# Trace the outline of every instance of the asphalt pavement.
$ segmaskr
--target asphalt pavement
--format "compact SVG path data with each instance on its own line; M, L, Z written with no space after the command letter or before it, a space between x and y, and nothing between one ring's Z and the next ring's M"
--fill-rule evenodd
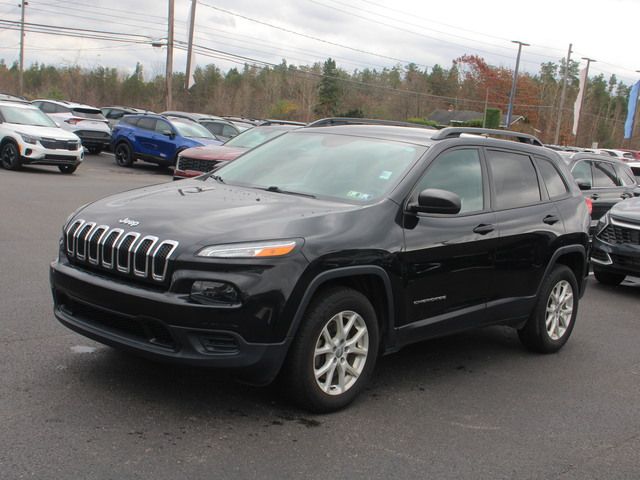
M362 478L495 479L640 479L640 280L633 279L616 288L601 286L591 276L572 337L561 353L543 356L524 351L512 329L494 327L414 345L379 361L373 383L350 408L334 414L318 416L293 408L276 388L249 388L206 370L158 364L115 351L69 331L53 318L47 268L55 255L63 221L80 205L108 194L172 180L168 172L146 164L124 169L116 166L111 155L90 156L74 175L63 175L51 167L32 167L19 172L0 171L0 479L79 479Z

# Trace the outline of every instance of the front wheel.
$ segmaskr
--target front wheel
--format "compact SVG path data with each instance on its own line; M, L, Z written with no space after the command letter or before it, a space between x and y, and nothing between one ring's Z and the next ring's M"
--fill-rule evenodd
M367 384L373 372L377 358L379 337L377 320L375 311L367 297L353 289L338 287L321 292L309 306L292 346L282 375L289 392L301 407L318 413L335 411L344 407L351 403Z
M134 160L133 153L130 146L126 143L121 143L116 146L114 153L115 158L116 162L119 166L125 167L129 167L133 164Z
M4 169L11 170L18 170L21 165L20 160L20 156L18 148L16 144L9 140L2 148L0 151L0 160Z
M518 331L519 337L523 344L531 350L543 353L552 353L558 351L568 340L573 329L578 309L579 297L579 292L574 273L571 269L563 265L556 265L549 276L545 279L541 287L535 308L524 327Z

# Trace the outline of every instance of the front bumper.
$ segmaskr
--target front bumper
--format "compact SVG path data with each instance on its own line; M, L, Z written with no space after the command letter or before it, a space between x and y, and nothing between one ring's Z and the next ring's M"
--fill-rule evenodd
M247 341L242 333L234 329L233 323L226 326L211 320L213 313L219 315L216 307L194 304L187 295L131 285L75 268L63 262L57 261L51 264L50 279L54 302L54 314L62 324L83 335L105 344L125 350L150 359L174 363L231 370L235 376L254 384L267 384L275 378L285 358L289 343L286 339L279 343L262 343Z
M83 148L76 150L54 149L46 148L39 144L25 144L20 146L20 152L21 164L26 165L78 165L83 161L84 157Z
M594 269L613 273L636 276L640 276L640 245L626 244L609 244L598 239L598 237L594 237L591 255L591 262Z

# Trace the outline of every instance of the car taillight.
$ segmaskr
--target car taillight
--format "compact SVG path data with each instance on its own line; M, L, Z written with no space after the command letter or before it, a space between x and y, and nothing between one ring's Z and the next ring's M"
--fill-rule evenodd
M593 206L593 202L591 198L585 197L585 201L590 215L592 214Z
M65 120L65 122L69 124L74 125L84 120L84 118L72 117Z

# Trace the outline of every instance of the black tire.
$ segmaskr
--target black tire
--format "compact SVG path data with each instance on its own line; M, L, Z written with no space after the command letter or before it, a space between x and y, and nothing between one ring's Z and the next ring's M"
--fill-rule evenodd
M116 145L114 152L115 159L117 164L122 167L130 167L134 163L135 159L133 152L130 146L125 142L123 142Z
M77 169L78 165L59 165L58 168L62 174L70 174L74 173Z
M18 170L21 166L19 149L17 145L12 141L7 141L0 150L0 162L2 165L2 167L8 170Z
M355 290L343 287L335 287L319 292L308 307L290 350L281 376L282 386L295 402L305 409L317 413L324 413L338 410L350 404L367 384L374 370L378 352L379 339L378 326L375 310L366 296ZM345 314L346 326L353 320L353 325L357 328L351 336L349 330L340 342L329 344L322 333L326 326L330 332L333 325L337 328L336 320L341 313ZM315 370L321 363L322 367L329 366L331 379L328 373L321 375L316 381ZM332 386L333 380L339 383L341 378L346 379L345 390L341 393L338 386ZM334 351L316 355L316 349L321 341L323 345L318 348L327 348ZM336 393L330 394L320 386L321 378L329 390ZM359 375L354 376L346 369L359 370ZM357 337L362 330L367 332L361 336ZM367 351L366 355L362 355L361 351ZM366 347L362 344L366 339ZM356 349L361 353L353 353ZM344 317L339 317L342 323ZM355 340L355 344L349 345Z
M88 149L90 153L96 155L100 154L103 150L103 148L99 147L89 147Z
M624 280L626 276L622 274L618 274L601 270L594 268L594 276L600 283L611 286L616 286L620 284Z
M565 265L556 265L541 286L536 305L530 317L524 327L518 331L519 338L528 349L541 353L553 353L558 351L568 340L573 330L578 309L579 297L578 285L573 271ZM572 298L572 308L570 316L564 320L564 331L560 334L562 326L561 320L557 318L554 323L551 319L551 330L554 325L559 329L552 333L547 330L547 307L554 308L554 301L551 297L556 287L561 288L567 284L570 286ZM563 308L557 308L557 312L562 312Z

